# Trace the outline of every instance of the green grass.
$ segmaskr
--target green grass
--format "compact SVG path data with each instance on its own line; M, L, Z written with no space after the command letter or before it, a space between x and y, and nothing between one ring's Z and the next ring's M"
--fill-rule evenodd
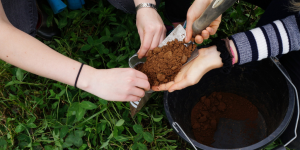
M80 150L89 149L145 149L172 149L183 148L192 149L192 147L183 141L171 128L166 118L162 104L163 96L161 92L153 94L151 99L146 105L134 118L130 117L129 103L115 102L109 102L88 93L58 82L34 75L4 62L0 61L0 149L12 149L16 150L23 149L43 150L76 149ZM53 15L50 7L43 7L50 16L47 24L56 23L62 32L62 36L50 41L42 41L47 45L64 55L97 68L128 67L128 58L139 49L140 41L135 24L135 15L125 14L111 6L107 1L89 0L82 10L66 10L57 15ZM236 4L223 15L222 23L216 36L225 37L235 33L248 30L254 27L263 11L259 7L254 10L255 6L241 2ZM160 15L164 7L163 1L159 8ZM280 141L276 141L273 145L278 145Z

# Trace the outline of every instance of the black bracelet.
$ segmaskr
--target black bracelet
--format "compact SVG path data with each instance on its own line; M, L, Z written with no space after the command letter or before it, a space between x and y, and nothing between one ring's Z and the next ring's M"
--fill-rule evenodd
M83 66L85 64L83 63L82 63L76 78L75 82L75 86L73 87L77 88L77 82L80 74Z
M223 66L221 70L222 73L229 74L231 70L232 66L233 68L232 61L232 57L230 53L229 52L229 51L226 46L226 42L225 41L220 39L221 38L216 38L212 40L212 44L217 46L217 51L219 51L221 53L220 56L222 60Z

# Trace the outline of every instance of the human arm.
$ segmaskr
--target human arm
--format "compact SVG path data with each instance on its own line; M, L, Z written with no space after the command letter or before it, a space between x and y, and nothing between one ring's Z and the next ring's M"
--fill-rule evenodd
M0 3L0 59L32 73L64 83L70 85L74 86L75 80L77 76L81 63L65 56L51 49L41 42L16 28L10 24L4 12L1 2ZM149 86L146 75L132 69L112 69L106 70L100 69L96 69L85 64L83 67L77 83L77 87L104 99L120 101L135 101L144 96L144 91L139 88L142 88L148 90Z
M192 29L193 22L202 15L202 14L213 0L195 0L189 9L187 13L187 20L186 31L186 35L185 42L189 42L191 40L193 32ZM195 38L196 43L200 44L204 41L202 40L208 39L210 35L214 35L216 32L221 22L221 16L223 15L220 15L217 19L212 22L206 29L202 31L201 35L197 35Z
M156 10L152 8L142 8L137 11L136 18L136 23L138 31L138 32L140 36L141 45L139 50L138 51L138 57L141 58L145 56L147 54L148 50L152 50L156 47L165 39L166 33L166 29L162 20L160 16ZM142 3L149 3L156 4L155 0L134 0L135 6L136 6Z
M238 65L254 61L262 60L262 59L274 56L282 55L291 51L299 50L300 48L299 16L295 15L291 15L283 19L275 21L271 23L264 26L253 29L249 31L238 33L231 36L230 45L233 50L235 58L236 58L234 63ZM215 46L211 46L211 47L199 50L199 56L194 60L182 68L176 77L175 81L160 85L159 87L153 87L154 90L167 90L171 92L175 90L179 90L192 85L198 83L204 74L213 69L222 67L223 65L220 57L217 51Z

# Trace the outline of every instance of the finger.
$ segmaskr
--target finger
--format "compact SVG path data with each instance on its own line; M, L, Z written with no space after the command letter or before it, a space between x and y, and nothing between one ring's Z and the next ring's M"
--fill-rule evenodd
M143 30L138 30L138 33L140 38L141 46L142 46L144 35ZM137 53L139 53L141 49L142 48L140 48Z
M198 35L195 37L195 40L197 44L201 44L203 41L203 40L202 36Z
M147 75L141 72L142 71L134 70L133 68L135 76L138 78L148 80L148 79Z
M127 96L125 101L138 101L142 98L137 96L131 95L129 95Z
M143 40L140 50L138 54L138 58L139 58L141 59L144 55L145 57L145 55L150 48L153 38L154 34L154 32L149 31L145 31Z
M194 18L188 15L187 18L186 31L186 35L185 42L187 43L191 40L193 32L192 29L193 19Z
M178 73L175 78L174 81L176 83L182 80L184 76L185 72L186 71L182 71L178 72Z
M179 82L172 85L168 90L170 92L172 92L176 90L180 90L184 88L186 88L186 87L191 85L190 82L189 83L186 77L185 79L184 79Z
M166 87L165 85L166 90L167 90L174 84L176 83L173 81L166 83Z
M142 97L137 97L137 95L134 101L135 102L139 102L140 101Z
M159 43L159 44L165 39L166 35L166 30L165 27L160 38Z
M167 89L175 83L176 82L172 81L164 84L159 85L159 89L160 91L164 91L169 90Z
M209 32L207 30L203 30L201 35L203 39L208 39L209 37Z
M215 33L213 28L209 27L207 27L206 30L207 31L209 32L209 35L214 35Z
M159 86L152 86L152 90L155 91L160 91Z
M160 84L161 85L155 87L158 87L154 89L157 91L163 91L167 90L165 87L166 84Z
M162 33L162 29L163 28L159 29L158 30L154 36L149 50L153 50L155 48L159 45L159 42L161 38L161 36L163 32Z
M211 27L213 30L211 35L214 35L216 32L221 22L221 16L223 15L220 15L217 19L213 21L209 27Z
M135 87L131 89L129 90L131 91L128 91L129 94L135 96L140 97L144 97L145 93L145 91L139 88Z
M166 85L167 84L161 84L160 86L159 84L159 89L160 91L164 91L167 90Z
M136 78L135 81L134 86L144 89L146 91L150 90L150 82L149 84L148 80L140 79L141 78Z
M165 28L162 32L162 33L159 40L158 45L161 43L162 43L166 36L166 31ZM148 56L148 53L146 53L146 56Z

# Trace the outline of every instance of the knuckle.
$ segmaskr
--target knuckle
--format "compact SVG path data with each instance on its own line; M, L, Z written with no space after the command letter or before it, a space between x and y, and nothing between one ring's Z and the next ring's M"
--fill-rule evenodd
M144 91L140 93L140 97L144 97L145 96L145 92Z
M138 97L133 97L133 101L137 101L141 98Z
M192 20L193 17L191 16L193 15L191 11L188 11L187 14L187 20Z
M127 87L124 89L126 93L129 93L131 91L131 87Z
M154 31L154 27L153 26L149 26L146 28L148 32L153 32Z
M164 25L162 28L163 31L166 31L166 27Z
M133 101L130 96L126 96L126 101Z
M123 95L121 99L124 101L128 100L128 96L126 95L124 95L124 97Z
M148 49L151 50L152 50L158 46L154 46L159 44L155 44L153 45Z
M150 46L146 45L143 45L142 48L148 50Z
M140 34L144 31L142 29L138 28L138 33Z
M161 25L159 25L158 28L159 31L163 31L163 26Z
M135 100L131 97L133 96L127 95L126 98L127 101L133 101Z
M147 84L147 89L150 89L150 83L149 82L145 83Z
M127 84L128 83L130 84L134 82L134 79L131 77L130 76L127 80Z
M131 68L129 68L128 72L130 75L134 75L135 74L135 70Z
M197 39L197 41L196 42L200 44L204 41L201 39Z

